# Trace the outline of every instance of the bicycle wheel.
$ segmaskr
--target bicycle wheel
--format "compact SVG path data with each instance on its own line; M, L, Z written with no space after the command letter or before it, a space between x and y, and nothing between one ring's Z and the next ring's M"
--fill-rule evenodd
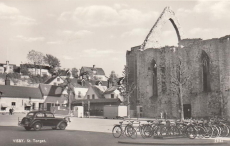
M168 128L166 127L161 127L160 133L162 136L166 136L170 135L169 132Z
M225 137L227 137L229 133L229 128L225 125L221 125L220 127L221 129L220 136Z
M188 126L190 127L187 127L186 131L187 137L191 139L195 139L197 134L196 133L196 129L195 131L194 127Z
M145 138L144 131L144 127L147 125L143 125L139 126L139 131L142 138Z
M213 129L212 136L210 137L214 138L218 136L219 134L219 130L216 126L212 126L212 131Z
M125 135L128 137L130 137L134 128L133 127L132 125L126 125L125 130Z
M205 137L206 133L205 129L204 128L200 126L197 126L195 127L197 132L197 136L195 137L201 138Z
M145 138L148 138L152 136L152 129L151 125L145 125L142 130L142 133ZM141 136L142 136L142 135L141 134Z
M212 137L213 131L212 127L208 126L206 126L204 127L205 131L205 137L208 138Z
M133 128L131 133L129 133L130 137L130 138L135 139L137 138L137 133L135 129Z
M122 133L122 129L120 125L117 125L113 127L112 133L115 138L119 138L120 137Z
M171 126L170 132L171 130L172 135L176 136L180 135L180 130L175 126Z

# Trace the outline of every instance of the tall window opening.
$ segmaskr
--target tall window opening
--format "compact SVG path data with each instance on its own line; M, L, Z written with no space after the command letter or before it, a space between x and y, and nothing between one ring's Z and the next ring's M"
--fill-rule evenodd
M202 74L203 90L204 92L208 92L211 91L210 82L210 73L209 69L210 65L210 60L206 52L204 51L202 51L201 59L202 63Z
M153 87L152 85L153 89L153 98L156 98L158 95L157 78L157 65L154 59L152 62L152 66L153 80Z

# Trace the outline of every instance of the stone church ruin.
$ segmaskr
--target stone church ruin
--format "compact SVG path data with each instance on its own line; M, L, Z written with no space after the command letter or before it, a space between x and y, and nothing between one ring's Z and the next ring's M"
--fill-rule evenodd
M130 51L127 51L126 56L128 71L128 83L130 84L134 83L136 87L130 98L130 109L135 113L137 106L142 106L142 116L147 117L159 117L162 112L167 112L168 118L181 118L181 112L183 111L184 118L198 118L216 115L220 116L229 117L230 115L230 35L219 38L215 38L206 40L198 39L184 39L179 23L173 11L168 7L166 7L152 28L142 44L140 46L132 47ZM178 40L178 46L171 46L159 47L158 41L158 36L161 32L161 28L167 21L170 21L175 29Z

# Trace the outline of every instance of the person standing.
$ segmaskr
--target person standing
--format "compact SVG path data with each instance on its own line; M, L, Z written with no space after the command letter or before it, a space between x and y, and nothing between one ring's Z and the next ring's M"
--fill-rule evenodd
M163 116L166 121L167 118L167 113L168 112L164 111Z
M12 108L10 108L9 111L9 115L12 115Z

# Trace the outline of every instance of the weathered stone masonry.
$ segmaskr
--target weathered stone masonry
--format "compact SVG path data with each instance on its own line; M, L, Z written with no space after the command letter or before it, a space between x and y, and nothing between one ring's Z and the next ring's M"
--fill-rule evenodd
M188 39L180 41L180 45L184 46L183 48L179 47L165 47L157 49L151 48L141 51L139 46L131 48L131 51L127 51L126 57L127 59L127 65L129 68L129 83L134 82L137 86L130 100L131 104L131 109L135 110L137 103L143 106L143 113L145 117L154 117L159 116L160 112L166 110L170 117L179 117L179 111L178 98L171 90L171 75L175 70L174 65L176 64L176 60L179 54L181 54L183 62L189 69L190 79L191 84L184 96L184 104L191 104L192 117L202 117L210 115L214 112L219 115L220 109L215 110L210 107L210 102L219 102L221 97L230 100L229 89L230 91L230 36L226 36L218 39L205 40L197 39ZM210 90L205 91L203 78L203 66L202 57L205 53L209 59L209 78ZM154 91L154 69L153 60L156 64L157 76L157 95ZM226 108L225 114L230 114L230 109ZM229 106L230 102L228 102L227 108Z
M173 12L167 6L147 36L142 45L131 48L131 51L127 51L126 58L129 71L128 81L131 85L134 82L137 87L130 98L131 110L136 110L136 106L139 104L143 106L143 116L148 117L155 117L160 115L160 112L166 111L169 117L175 117L179 118L179 102L178 97L172 90L172 76L175 72L175 66L177 63L178 57L181 56L181 60L188 71L189 78L188 85L184 86L185 90L183 97L183 103L191 105L191 117L203 117L212 115L214 113L220 115L230 116L230 36L226 36L221 38L217 38L208 40L196 39L182 39L180 33L179 24ZM161 26L168 20L170 20L176 31L178 39L178 47L157 47L157 34L159 34Z

